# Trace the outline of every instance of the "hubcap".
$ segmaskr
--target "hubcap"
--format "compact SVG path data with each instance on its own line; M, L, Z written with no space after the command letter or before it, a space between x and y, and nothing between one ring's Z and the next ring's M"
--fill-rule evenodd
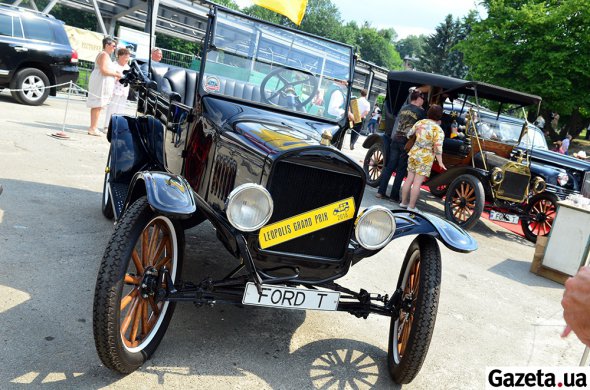
M43 81L37 76L29 76L24 79L22 86L23 94L30 100L36 101L40 99L44 93L45 89L45 85Z

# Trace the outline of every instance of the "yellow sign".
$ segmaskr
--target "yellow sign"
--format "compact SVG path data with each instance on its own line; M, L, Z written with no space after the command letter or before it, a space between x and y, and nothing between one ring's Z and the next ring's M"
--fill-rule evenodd
M351 197L346 199L288 218L263 227L260 231L259 237L260 247L264 249L302 236L354 218L355 208L354 198Z

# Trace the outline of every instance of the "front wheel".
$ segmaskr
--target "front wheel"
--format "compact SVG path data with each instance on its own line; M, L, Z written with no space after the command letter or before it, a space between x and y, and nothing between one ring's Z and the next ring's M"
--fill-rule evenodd
M407 252L401 269L397 287L402 292L399 315L391 318L389 337L388 358L388 366L391 377L396 383L403 384L411 383L420 370L428 351L435 324L440 291L441 277L441 258L440 251L435 239L431 236L421 235L412 242Z
M483 211L485 200L485 196L483 186L480 180L474 176L469 174L465 174L459 176L449 185L445 200L445 215L447 219L466 229L472 228L478 221Z
M521 219L521 225L526 239L532 242L536 242L538 235L545 236L550 232L556 216L558 198L554 194L548 193L541 193L532 197L529 201L525 209L525 217Z
M154 213L149 206L146 197L141 197L126 210L116 227L107 247L100 266L95 290L93 314L93 327L95 344L99 357L106 367L124 374L130 373L137 369L153 354L163 337L173 314L174 304L167 301L159 300L156 295L159 289L166 287L166 282L160 283L159 277L164 270L168 271L173 282L179 278L182 266L184 242L184 232L180 226L168 218Z
M374 188L379 186L381 175L383 171L384 167L384 153L383 146L380 142L371 146L368 151L364 159L363 168L366 174L367 180L366 184Z

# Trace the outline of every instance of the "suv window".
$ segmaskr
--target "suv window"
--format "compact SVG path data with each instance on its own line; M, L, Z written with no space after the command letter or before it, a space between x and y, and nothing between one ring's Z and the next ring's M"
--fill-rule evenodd
M12 18L10 15L0 14L0 35L11 36L12 36Z
M53 33L53 29L49 21L43 19L31 18L26 18L26 17L22 19L25 36L29 39L32 39L50 42L54 42L55 38Z

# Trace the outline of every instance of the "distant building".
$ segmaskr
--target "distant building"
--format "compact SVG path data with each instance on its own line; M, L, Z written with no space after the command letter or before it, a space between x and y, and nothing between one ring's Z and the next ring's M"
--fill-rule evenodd
M419 62L419 58L407 55L406 55L403 60L404 68L406 70L416 70L416 66Z

